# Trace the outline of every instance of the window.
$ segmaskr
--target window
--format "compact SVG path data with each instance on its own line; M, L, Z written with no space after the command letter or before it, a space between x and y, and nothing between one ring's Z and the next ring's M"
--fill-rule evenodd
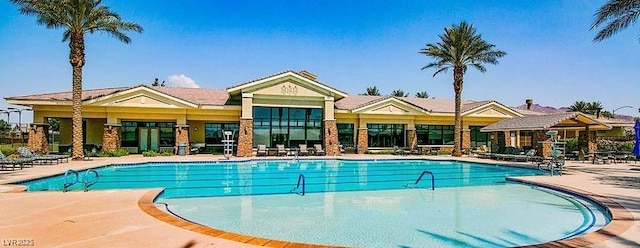
M453 145L454 133L454 125L416 125L417 145Z
M234 139L237 143L239 123L205 123L205 144L221 144L224 137L223 131L234 131Z
M491 147L491 144L490 133L483 132L479 132L482 127L483 126L470 126L470 134L471 146L472 148L476 148L481 146L484 145L487 147Z
M160 135L159 146L162 147L173 147L175 144L175 124L173 123L156 123L159 128L159 137Z
M368 143L369 147L386 147L401 146L405 146L404 124L367 124L368 132Z
M528 148L532 148L533 146L533 132L531 131L520 131L520 138L519 147L527 149Z
M345 147L355 147L354 140L354 124L350 123L338 123L337 126L339 143Z
M121 142L123 147L137 147L138 145L137 132L137 122L124 122L123 120L122 124L121 122L122 126L121 132L122 132L121 138L122 138Z
M296 147L300 144L306 144L309 146L323 142L323 110L318 108L297 108L275 107L253 107L254 126L253 143L255 148L259 144L263 144L269 147L275 147L276 144L283 144L287 147Z

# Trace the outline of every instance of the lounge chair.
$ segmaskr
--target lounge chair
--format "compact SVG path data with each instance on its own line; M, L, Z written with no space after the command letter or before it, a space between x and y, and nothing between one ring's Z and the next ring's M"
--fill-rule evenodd
M440 147L431 147L429 151L429 155L438 155L441 149Z
M26 159L21 158L17 159L13 159L7 158L1 151L0 153L0 166L3 169L7 168L11 168L11 170L15 170L17 168L23 169L23 165L29 161Z
M322 156L326 155L326 153L323 149L321 144L315 144L314 147L314 155L319 156L323 155Z
M340 154L344 154L345 153L345 149L344 149L343 145L340 144L339 147Z
M257 156L267 156L268 152L267 153L266 145L258 145L257 148Z
M279 156L286 156L287 154L287 152L284 146L284 144L277 144L276 147L276 155Z
M306 144L300 144L299 146L299 150L298 155L303 156L307 156L309 153L308 149Z
M395 155L405 155L407 154L405 150L404 149L400 149L398 146L394 146L393 149L392 154Z
M40 155L32 153L30 150L25 147L19 147L15 150L19 153L21 157L33 159L34 163L38 162L42 163L45 162L48 164L58 164L59 162L59 157L56 155Z

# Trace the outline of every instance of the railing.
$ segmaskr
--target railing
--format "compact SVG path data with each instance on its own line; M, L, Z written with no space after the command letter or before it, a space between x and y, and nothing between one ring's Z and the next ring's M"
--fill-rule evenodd
M97 183L99 176L98 172L92 169L90 169L86 171L83 179L84 186L84 190L85 192L89 191L89 187ZM95 179L94 181L90 181L89 178L91 173L95 174Z
M306 195L305 194L305 188L306 186L304 174L299 174L299 175L296 187L295 187L289 192L293 193L296 192L296 191L302 184L302 190L300 194L302 196Z
M425 174L429 174L431 177L432 181L431 186L432 186L432 190L435 190L435 178L432 172L424 170L415 182L414 185L417 185L421 180L424 176ZM406 186L408 186L407 184Z
M70 187L75 184L78 183L79 179L79 175L77 171L70 169L65 172L64 177L63 192L67 192L69 187ZM75 175L75 179L71 182L68 181L68 177L69 173L73 173Z

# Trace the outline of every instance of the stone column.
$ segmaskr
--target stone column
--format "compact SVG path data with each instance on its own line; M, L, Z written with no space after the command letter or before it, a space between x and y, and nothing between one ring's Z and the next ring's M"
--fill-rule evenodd
M546 130L536 130L538 131L534 131L533 138L533 146L537 149L536 154L542 156L547 157L551 155L551 141L550 137L546 134Z
M587 126L586 131L587 149L587 153L592 153L597 151L598 150L597 143L596 131L590 131L590 130Z
M492 149L493 146L496 146L498 145L498 132L492 132L490 138L491 136L491 145L492 147L488 148L491 149Z
M240 119L239 130L238 142L237 151L237 157L249 157L253 156L253 118L245 119Z
M180 144L181 143L185 143L186 147L185 154L189 156L190 151L189 130L189 125L176 125L176 133L175 145L177 149Z
M27 148L32 151L39 154L49 154L48 139L48 133L49 124L45 123L32 123L29 129L28 139L28 143Z
M120 135L121 125L119 124L104 124L102 150L106 152L112 152L120 148L121 143L121 139Z
M471 140L470 129L463 129L462 132L462 143L461 145L462 149L471 150Z
M412 149L412 150L417 148L417 135L416 130L407 130L407 143L410 149Z
M366 128L360 128L358 129L357 142L357 153L360 154L364 154L368 149L368 129Z
M505 147L511 146L511 138L510 131L504 131Z
M325 120L324 123L324 140L326 155L329 156L335 156L340 155L340 153L338 137L337 125L335 120Z

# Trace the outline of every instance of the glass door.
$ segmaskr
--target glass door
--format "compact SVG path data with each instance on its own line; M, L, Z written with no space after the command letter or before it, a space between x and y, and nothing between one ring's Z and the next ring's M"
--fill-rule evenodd
M149 141L150 145L150 149L155 151L159 151L159 140L160 142L159 133L159 128L152 128L148 131L150 131L150 135L149 136L150 140Z
M139 152L141 152L149 150L149 128L144 127L140 127L139 130Z

